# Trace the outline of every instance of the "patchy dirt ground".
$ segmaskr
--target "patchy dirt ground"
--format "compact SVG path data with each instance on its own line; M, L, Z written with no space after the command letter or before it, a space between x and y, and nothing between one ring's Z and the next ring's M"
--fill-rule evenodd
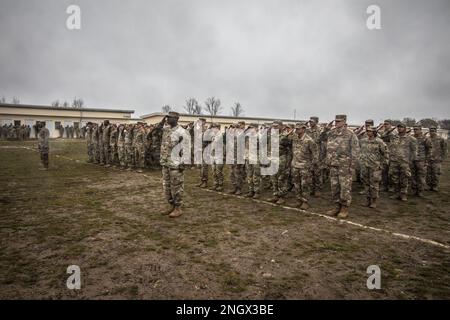
M175 221L158 213L166 206L162 192L160 171L152 170L141 174L86 164L84 142L71 140L51 142L50 171L39 171L39 153L18 146L35 147L35 142L0 142L0 298L59 299L63 298L104 299L122 298L127 299L268 299L385 299L450 298L450 249L410 239L404 239L387 232L379 232L309 214L234 196L210 192L194 187L198 177L198 170L186 170L184 215ZM357 194L359 186L355 185L354 200L349 220L365 225L433 240L448 246L450 242L450 165L444 163L442 191L438 194L426 193L426 199L411 198L407 204L388 199L384 193L377 211L361 207L363 197ZM81 266L82 290L74 291L66 289L67 265ZM368 265L379 265L382 273L382 290L367 290ZM321 199L313 199L311 211L321 213L331 207L328 190ZM286 205L295 203L292 197Z

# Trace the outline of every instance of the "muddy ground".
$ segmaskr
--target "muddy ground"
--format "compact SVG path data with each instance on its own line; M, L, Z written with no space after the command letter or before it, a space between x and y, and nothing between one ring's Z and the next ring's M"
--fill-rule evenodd
M39 171L39 153L21 146L35 148L36 142L0 142L0 298L30 299L221 299L425 299L450 298L450 164L446 162L443 169L441 193L426 192L426 199L411 198L407 204L389 199L383 193L378 210L362 208L363 196L356 194L360 187L355 183L354 201L348 220L388 231L376 231L310 214L239 197L211 192L196 187L198 170L186 170L184 216L174 220L158 214L166 205L161 186L161 173L157 170L148 170L141 174L87 164L84 142L72 140L51 141L50 171ZM69 290L66 286L68 265L78 265L81 269L82 290ZM381 269L381 290L367 290L368 265L378 265ZM313 199L311 212L322 213L332 206L327 187L321 199ZM447 247L395 236L391 232L405 234L435 241ZM292 195L286 206L295 204Z

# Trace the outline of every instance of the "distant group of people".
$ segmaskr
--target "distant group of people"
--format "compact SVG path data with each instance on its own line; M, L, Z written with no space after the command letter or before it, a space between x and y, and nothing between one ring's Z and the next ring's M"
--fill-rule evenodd
M21 125L5 124L2 126L0 126L0 139L3 140L17 140L21 141L25 140L30 139L31 133L32 128L28 125Z
M64 125L59 125L56 129L59 133L59 138L61 138L65 137L66 138L85 139L86 131L86 126L82 126L81 128L78 126L70 125L62 126Z

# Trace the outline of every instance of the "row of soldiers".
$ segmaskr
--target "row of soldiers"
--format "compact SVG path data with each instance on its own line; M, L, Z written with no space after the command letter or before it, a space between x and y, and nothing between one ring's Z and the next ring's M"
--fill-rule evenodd
M419 125L414 126L412 136L403 123L393 127L389 120L375 128L372 120L367 120L366 124L355 130L347 128L346 115L337 115L333 121L320 127L318 117L311 117L308 122L291 125L278 121L262 126L255 123L246 124L242 121L225 129L234 131L235 140L240 134L245 135L246 142L245 163L240 165L237 160L230 164L230 179L233 186L232 194L241 194L245 179L247 183L247 197L259 198L263 187L271 185L272 195L269 201L279 204L283 204L290 190L294 190L298 207L305 210L310 207L309 199L311 195L320 197L324 180L329 177L331 188L331 194L335 207L326 213L341 218L346 218L352 199L352 182L355 174L362 182L367 200L366 205L372 208L376 208L379 195L380 184L394 193L392 198L406 201L409 187L418 196L422 196L422 192L427 182L431 191L438 191L440 167L447 154L446 141L437 135L437 128L431 127L427 137ZM170 209L162 213L175 217L181 216L185 165L171 158L171 153L176 144L170 137L174 133L193 135L194 123L183 127L177 124L179 115L175 112L170 112L160 124L148 125L144 123L112 125L107 121L100 125L88 123L86 137L88 144L89 161L100 163L107 166L114 165L141 170L145 167L147 156L150 164L161 164L163 173L163 186ZM261 133L263 129L278 129L279 150L277 159L270 160L279 162L277 172L269 176L261 175L261 169L271 164L260 164L257 153L249 153L248 138ZM216 159L209 165L204 163L200 165L200 187L208 187L208 171L212 172L214 182L212 188L218 191L223 191L225 151L222 159ZM208 127L205 119L198 119L203 133L208 129L214 130L213 139L203 139L202 150L215 140L222 140L226 146L226 136L221 130L220 124L213 123Z
M420 125L415 125L412 130L408 130L403 122L394 127L388 119L375 128L373 120L367 120L363 126L354 130L347 128L345 115L337 115L334 121L321 127L318 124L318 117L311 117L307 123L299 123L294 126L277 121L270 125L249 124L246 129L243 121L231 126L231 130L240 130L241 134L257 133L259 129L278 129L280 133L279 138L279 171L270 177L260 175L261 165L251 165L249 161L245 164L230 164L230 179L233 186L232 194L242 194L243 181L247 180L247 197L260 198L261 189L270 186L274 195L268 201L283 205L289 191L294 189L298 204L301 209L309 208L308 197L312 195L318 198L321 194L323 184L330 176L332 198L336 203L336 207L328 213L344 218L348 215L348 208L351 203L351 190L354 173L365 189L359 193L366 196L366 206L376 209L380 186L394 194L390 198L407 201L408 188L417 196L421 197L427 183L430 191L438 191L439 179L441 172L441 165L447 154L447 141L437 135L437 127L431 127L428 133L424 133ZM207 187L209 166L213 174L213 190L223 191L223 164L201 165L199 187ZM219 124L210 124L212 128L220 128ZM207 120L201 118L205 130Z
M8 124L10 125L4 124L6 125L0 126L0 136L1 140L21 140L19 141L30 139L31 131L31 127L28 125L18 125Z
M155 167L159 166L160 143L162 132L162 125L148 125L142 122L135 124L112 124L106 119L101 125L89 122L86 126L86 136L88 156L88 161L109 167L114 166L129 170L136 170L141 173L144 168Z

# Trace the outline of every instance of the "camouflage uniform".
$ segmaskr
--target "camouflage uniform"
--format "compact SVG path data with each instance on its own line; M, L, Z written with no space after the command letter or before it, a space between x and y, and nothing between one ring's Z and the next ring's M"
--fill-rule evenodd
M225 154L225 149L226 145L224 140L225 136L221 132L217 132L216 136L213 139L211 143L212 147L214 147L213 158L213 162L211 166L213 175L213 180L214 182L213 189L218 191L222 191L223 189L224 177L223 173ZM219 140L223 141L222 142L222 155L221 160L219 154L216 155L216 151L220 144ZM219 128L220 131L220 126L212 126Z
M417 195L421 195L424 189L426 182L426 162L429 158L432 151L432 145L431 140L427 137L421 133L414 136L416 140L417 144L417 155L416 159L412 162L411 171L411 191Z
M279 137L279 163L278 172L271 176L271 180L273 195L275 198L283 198L287 195L288 191L288 181L290 173L290 161L293 157L290 155L291 149L291 142L287 134L280 130Z
M98 125L94 125L92 132L93 151L94 163L100 163L100 158L99 135L99 129Z
M330 176L332 200L342 209L350 206L352 198L351 196L353 172L356 164L360 149L358 139L354 132L345 127L330 129L326 128L321 135L327 142L327 164L330 168ZM336 120L343 120L347 118L343 115L336 116Z
M39 130L38 137L38 147L40 154L40 158L44 168L48 169L49 163L49 135L50 137L49 130L45 127L44 127Z
M118 160L121 167L125 167L126 165L126 160L125 141L124 130L124 126L120 126L118 130L117 146Z
M238 161L237 153L238 149L238 137L244 134L242 129L236 128L234 132L235 136L233 143L234 153L234 160L233 158L234 163L230 165L230 178L233 188L233 192L231 193L237 194L241 194L242 186L244 181L245 173L245 163L241 164L237 163Z
M112 126L111 130L110 139L110 158L111 164L115 165L118 164L118 150L117 143L118 133L118 129L116 126Z
M86 129L86 135L85 137L87 145L88 162L94 162L94 147L93 134L93 130L92 126L88 125Z
M139 127L135 133L134 140L134 155L136 167L140 170L144 169L145 165L145 138L146 134L144 129L143 127Z
M361 171L361 178L364 185L365 194L367 198L367 206L370 206L375 203L379 196L379 188L382 177L382 169L384 164L388 162L389 156L389 152L385 143L379 138L374 136L373 138L365 137L360 142L361 146L359 160Z
M245 138L245 168L248 188L248 192L247 197L258 197L260 193L262 180L261 179L261 173L258 154L259 151L258 144L256 150L256 155L253 151L252 153L249 146L250 133ZM248 128L257 128L257 124L250 124ZM258 135L255 131L254 135L256 136Z
M385 191L389 191L391 184L391 182L389 174L389 160L387 163L383 164L382 175L382 183ZM380 137L386 145L389 152L390 152L390 146L394 136L394 132L393 132L395 128L391 128L387 130L385 130L382 132ZM386 121L385 120L385 124L389 123L390 125L390 122Z
M172 206L179 207L183 204L184 181L184 168L182 163L171 157L172 150L179 142L179 140L174 141L171 136L186 136L188 139L188 133L178 125L172 128L168 126L164 127L161 144L160 163L162 167L163 187L166 199Z
M441 164L445 159L447 155L447 141L441 137L440 137L435 133L430 134L430 139L432 146L431 153L427 165L427 183L431 190L437 190L439 183L441 172ZM432 131L436 131L436 128L430 128L430 132Z
M408 191L409 181L411 177L411 171L410 166L417 156L417 143L415 138L407 134L401 135L398 134L393 137L390 148L390 158L389 173L394 187L395 197L399 197L402 196L405 200Z
M129 169L134 167L134 158L133 145L132 147L133 141L133 131L130 125L124 131L124 137L125 155L126 153L125 161L126 165Z
M103 153L103 163L106 165L110 165L111 163L110 144L110 136L111 126L109 123L103 127L102 134L102 139Z
M292 167L292 174L296 197L298 204L308 203L308 195L312 186L312 176L315 172L310 168L318 168L319 156L318 146L317 145L311 136L305 133L301 137L296 132L292 136L292 148L293 152ZM302 127L302 124L295 127L297 128ZM306 125L303 126L306 130Z
M322 177L325 154L322 149L322 144L320 139L321 129L317 125L313 128L311 127L307 128L306 133L315 143L317 147L319 153L319 157L317 162L312 165L311 169L312 181L311 188L313 192L318 192L322 190L323 176ZM315 117L311 117L311 120L318 122L318 118Z

